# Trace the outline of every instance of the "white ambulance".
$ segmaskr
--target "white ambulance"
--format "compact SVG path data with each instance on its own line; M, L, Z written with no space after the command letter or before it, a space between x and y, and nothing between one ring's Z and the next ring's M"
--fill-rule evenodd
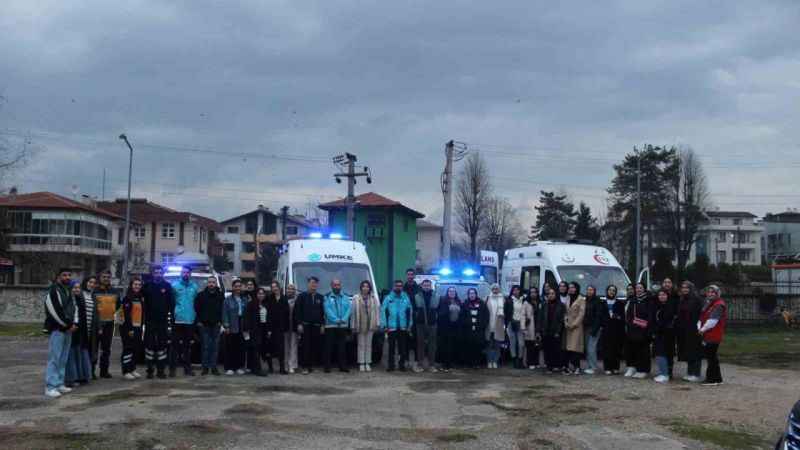
M505 252L501 277L503 292L508 293L513 285L520 285L525 292L531 287L535 287L541 292L546 282L555 288L562 281L579 283L583 294L589 285L596 287L599 296L604 297L607 286L614 285L618 288L618 297L624 297L626 288L630 281L627 275L611 252L602 247L592 245L576 244L564 242L538 241L525 247L510 249Z
M319 292L326 293L330 291L330 284L333 279L341 279L343 292L350 296L359 292L359 286L362 281L368 280L372 283L374 291L378 292L374 285L374 277L369 258L364 245L358 242L341 239L338 234L331 234L328 238L324 238L318 233L312 233L309 238L299 239L289 241L279 259L276 277L284 289L288 284L292 284L300 291L305 291L308 277L315 276L320 280L318 288Z

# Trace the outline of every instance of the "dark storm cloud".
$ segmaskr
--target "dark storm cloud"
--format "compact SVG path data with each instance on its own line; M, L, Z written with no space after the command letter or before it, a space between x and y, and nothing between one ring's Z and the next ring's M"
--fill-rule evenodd
M528 180L542 185L497 179L496 190L521 205L536 197L538 189L564 187L575 198L600 209L612 162L641 142L692 145L706 160L714 192L743 192L720 165L758 161L796 144L800 37L793 31L800 18L796 2L560 2L504 2L500 4L465 2L396 2L368 5L363 2L244 2L236 5L207 2L134 2L123 6L101 2L66 5L60 2L12 2L0 19L4 38L0 43L0 91L8 99L0 111L2 129L29 130L44 149L20 177L23 188L67 191L76 182L84 192L99 193L99 175L106 166L115 196L124 193L127 154L115 137L124 131L136 142L241 152L301 155L326 158L343 151L353 151L376 172L374 189L429 213L439 209L438 182L444 142L450 138L483 145L494 176ZM143 149L136 157L135 193L220 218L248 209L262 200L274 208L285 202L299 208L316 199L342 192L333 181L331 164L206 156ZM750 174L755 193L773 192L770 180L791 174L764 170ZM765 211L764 203L719 196L720 207ZM525 158L497 156L501 149L529 156Z

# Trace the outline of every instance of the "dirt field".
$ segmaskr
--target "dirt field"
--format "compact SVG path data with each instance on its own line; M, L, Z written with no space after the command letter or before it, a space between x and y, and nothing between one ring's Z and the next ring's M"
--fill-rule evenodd
M168 380L127 382L118 377L96 382L54 401L43 398L43 368L47 350L44 338L10 333L0 337L0 448L132 448L141 449L164 448L353 448L368 449L391 448L558 449L590 449L770 448L783 427L788 410L800 395L800 380L794 366L784 369L770 369L724 364L725 386L703 387L676 381L667 386L619 377L547 375L508 369L493 371L457 371L451 374L360 373L253 377L199 377ZM119 374L116 352L113 373Z

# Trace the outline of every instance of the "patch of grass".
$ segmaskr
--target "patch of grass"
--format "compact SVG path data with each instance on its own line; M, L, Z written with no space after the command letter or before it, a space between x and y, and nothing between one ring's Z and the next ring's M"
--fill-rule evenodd
M721 362L759 368L766 368L789 369L800 368L800 361L796 356L800 350L800 330L780 327L744 327L740 328L731 328L726 335L724 340L720 347L719 352Z
M477 440L477 436L467 433L459 432L455 432L442 435L440 435L435 438L437 442L452 443L461 443L473 440Z
M37 323L0 323L0 337L42 337L46 336L42 331L43 326L41 322Z
M760 436L743 431L729 428L723 428L716 426L690 423L682 419L673 419L669 420L662 420L660 423L677 435L697 441L715 445L725 449L736 450L746 450L763 448L767 444Z

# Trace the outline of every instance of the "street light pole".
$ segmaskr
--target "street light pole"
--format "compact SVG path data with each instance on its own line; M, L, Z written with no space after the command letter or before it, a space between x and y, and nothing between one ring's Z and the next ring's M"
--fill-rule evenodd
M341 172L334 174L337 183L341 183L341 178L347 178L347 196L345 200L346 210L346 231L347 235L350 240L356 240L355 231L355 190L356 178L361 177L365 177L368 184L372 184L372 176L368 167L362 167L362 171L356 172L356 166L357 158L355 154L345 153L346 154L334 156L333 162L340 168Z
M131 196L132 174L133 149L126 135L122 134L118 137L125 142L129 150L129 163L128 184L127 197L124 239L123 259L122 280L122 285L125 285L128 277L129 249L130 224L131 220Z
M634 148L637 166L636 173L636 186L637 191L636 200L636 271L636 278L638 275L642 269L641 258L642 260L641 249L641 155L638 149Z

